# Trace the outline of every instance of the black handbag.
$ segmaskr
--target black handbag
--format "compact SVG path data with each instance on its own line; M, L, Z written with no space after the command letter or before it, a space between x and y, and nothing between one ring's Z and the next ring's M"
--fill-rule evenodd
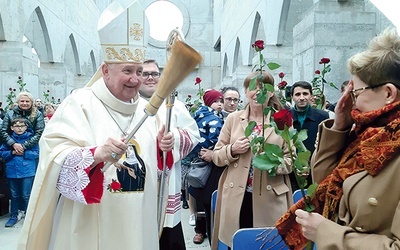
M203 159L196 157L190 164L190 165L189 171L186 176L188 184L193 187L196 188L204 188L210 175L212 166L212 162L208 162L203 160Z

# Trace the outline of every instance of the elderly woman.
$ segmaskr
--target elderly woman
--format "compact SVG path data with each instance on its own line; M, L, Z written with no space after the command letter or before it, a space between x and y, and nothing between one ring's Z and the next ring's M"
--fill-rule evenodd
M27 92L20 92L16 98L17 105L16 105L9 111L5 114L1 128L1 138L2 142L7 144L8 146L12 146L16 153L21 154L27 149L31 148L37 145L41 136L45 126L44 121L43 114L37 110L37 109L34 105L34 99L31 93ZM18 117L24 117L27 121L28 128L34 135L30 139L21 144L14 141L11 136L11 121Z
M278 218L287 210L292 203L292 193L288 174L292 171L291 167L290 152L283 140L271 127L265 129L264 134L267 143L275 144L282 148L284 152L285 164L278 166L275 177L268 177L267 171L261 171L253 166L252 162L253 154L251 150L249 138L245 137L245 129L250 121L255 121L261 129L257 132L262 133L263 106L257 102L256 96L262 84L274 84L273 76L263 70L262 79L258 78L259 72L254 72L247 76L244 82L245 93L248 103L244 109L230 114L223 127L213 153L213 162L220 167L227 166L220 178L218 188L218 194L214 228L212 240L212 249L217 249L219 240L231 247L231 240L234 233L240 228L273 226ZM283 107L278 98L272 93L268 93L266 104L279 111ZM253 77L257 77L257 85L255 90L249 90L249 85ZM263 120L269 124L269 116Z
M54 104L48 103L44 105L45 115L44 120L46 125L48 123L54 114L55 110L55 106L53 105Z
M318 139L319 143L313 156L313 176L319 184L313 200L317 212L309 213L297 208L303 208L303 201L296 204L277 224L278 229L289 245L295 249L302 249L307 239L315 242L318 250L325 249L400 249L400 243L400 167L400 38L395 30L386 30L372 40L367 50L355 55L349 59L348 65L352 78L335 109L336 116L334 120L328 120L320 124ZM293 236L299 236L296 240Z

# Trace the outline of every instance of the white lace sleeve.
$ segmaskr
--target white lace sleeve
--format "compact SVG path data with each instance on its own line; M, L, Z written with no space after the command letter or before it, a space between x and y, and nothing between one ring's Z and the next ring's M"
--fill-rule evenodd
M80 203L87 204L82 191L89 183L89 177L85 170L87 168L94 162L94 158L89 148L78 148L67 155L63 164L60 171L59 177L57 183L57 188L62 195L69 199L80 202Z

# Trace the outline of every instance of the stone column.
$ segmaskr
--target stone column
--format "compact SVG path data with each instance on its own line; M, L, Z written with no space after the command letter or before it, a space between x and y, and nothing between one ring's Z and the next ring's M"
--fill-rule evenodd
M23 80L26 84L25 89L29 90L34 96L37 92L38 74L38 60L37 55L33 54L31 47L21 42L5 41L0 43L0 94L1 92L0 99L4 104L10 88L16 89L19 93L19 86L17 82L19 76L23 77ZM4 107L7 105L3 105Z
M231 80L232 81L231 86L237 87L239 90L243 89L243 83L245 78L251 73L252 67L250 66L246 66L240 65L242 66L238 66L234 72L233 72ZM244 93L244 92L240 94L243 95Z
M53 98L56 103L59 98L62 102L67 95L68 96L73 89L80 88L84 86L89 80L91 76L82 76L76 75L70 70L66 67L64 63L42 63L39 72L39 96L43 99L44 93L48 93L51 102Z
M365 2L359 0L347 1L343 2L336 0L320 0L314 2L313 8L304 16L303 20L296 25L293 30L293 77L294 81L303 80L312 81L316 69L322 70L322 65L319 64L320 59L324 57L330 58L331 72L326 74L326 81L335 83L339 88L343 81L349 79L350 76L347 70L347 61L350 56L364 49L368 38L372 38L375 34L376 28L376 22L375 13L366 11ZM326 85L325 93L329 101L336 101L340 96L340 91Z

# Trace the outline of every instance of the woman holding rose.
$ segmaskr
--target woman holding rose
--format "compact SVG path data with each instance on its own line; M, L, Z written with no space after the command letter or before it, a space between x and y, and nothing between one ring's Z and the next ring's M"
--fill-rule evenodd
M276 167L276 177L268 177L267 171L261 171L253 166L252 162L253 156L249 138L245 137L245 130L250 120L258 123L254 130L255 136L262 134L263 126L262 122L269 123L269 117L263 117L263 106L257 102L257 94L262 84L273 84L274 80L270 73L257 71L248 75L244 81L245 94L249 102L244 109L230 114L225 122L214 150L212 160L219 167L226 167L220 178L218 188L218 194L212 243L212 249L217 249L219 240L231 247L231 240L234 233L241 228L273 226L278 218L287 210L292 203L292 193L288 174L292 171L290 153L282 137L276 134L273 128L269 127L264 130L264 137L268 143L275 144L283 149L285 163ZM265 104L277 110L284 109L277 97L269 91ZM257 86L255 90L249 90L250 81L257 77ZM261 80L258 78L262 74Z
M367 50L357 54L349 59L348 65L352 78L335 108L336 119L322 122L319 127L318 144L313 156L312 163L314 180L319 183L312 202L315 207L315 212L309 213L302 210L304 206L302 199L297 203L277 223L278 231L292 249L303 249L308 240L315 241L318 250L327 249L400 249L400 171L400 37L394 29L385 31L372 40Z

